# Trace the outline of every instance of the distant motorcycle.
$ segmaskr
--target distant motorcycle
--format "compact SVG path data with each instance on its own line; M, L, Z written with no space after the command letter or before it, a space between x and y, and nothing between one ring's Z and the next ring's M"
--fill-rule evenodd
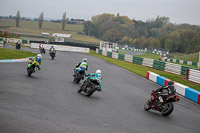
M161 113L163 116L167 116L171 114L173 111L174 107L173 102L178 102L180 100L178 95L168 95L162 96L163 98L164 103L163 101L163 103L159 103L159 101L158 96L154 90L153 90L151 94L151 98L145 103L144 108L147 111L151 109L161 112Z
M44 48L40 48L41 55L43 52L45 55L45 49Z
M97 89L99 88L101 83L99 82L101 82L98 78L94 77L96 78L91 78L89 75L87 78L83 83L78 89L78 93L81 93L83 91L86 95L86 96L90 97L95 91L102 91Z
M21 45L20 43L16 43L16 49L19 49L20 51Z
M50 52L52 53L49 53L52 59L53 61L55 57L55 52Z
M72 75L74 76L74 81L75 83L79 83L81 79L82 80L83 80L85 75L86 68L84 67L80 67L80 70L77 70L77 74Z

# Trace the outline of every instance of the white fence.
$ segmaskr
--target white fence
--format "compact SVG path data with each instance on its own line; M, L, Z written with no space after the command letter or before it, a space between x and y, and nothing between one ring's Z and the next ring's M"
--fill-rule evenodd
M133 60L133 56L131 55L125 54L125 59L124 60L128 62L132 62Z
M176 74L181 75L181 65L176 64L172 63L170 63L166 62L165 66L165 70L164 71Z
M195 82L200 84L200 71L199 70L189 69L188 78L189 81Z
M143 61L142 65L150 67L154 67L153 66L154 59L144 58L143 57Z

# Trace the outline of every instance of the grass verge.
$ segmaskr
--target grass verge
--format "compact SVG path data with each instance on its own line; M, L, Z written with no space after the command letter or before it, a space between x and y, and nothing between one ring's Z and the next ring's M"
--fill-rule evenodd
M177 75L169 73L162 71L161 71L151 68L140 65L135 64L119 60L103 56L95 53L96 52L91 50L89 54L105 60L109 62L119 66L128 70L134 73L143 77L146 77L146 73L147 71L151 71L156 73L160 75L175 81L190 87L199 91L200 91L200 85L195 83L193 83L184 79L184 76Z
M14 50L15 49L0 48L0 59L17 59L24 58L32 56L36 56L38 54L30 52L26 51Z

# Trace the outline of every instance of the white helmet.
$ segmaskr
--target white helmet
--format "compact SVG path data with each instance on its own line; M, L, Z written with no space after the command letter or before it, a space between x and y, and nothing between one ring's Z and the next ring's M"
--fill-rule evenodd
M38 57L42 58L42 55L41 54L37 54L37 58Z
M101 74L101 70L96 70L96 73Z

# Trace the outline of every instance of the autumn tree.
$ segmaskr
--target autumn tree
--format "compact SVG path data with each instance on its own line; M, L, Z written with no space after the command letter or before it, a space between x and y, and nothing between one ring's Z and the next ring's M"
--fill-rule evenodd
M19 27L20 15L20 11L18 11L16 15L16 27Z
M41 12L38 20L39 22L39 29L43 28L42 27L43 22L44 14L45 13Z
M66 12L64 12L62 18L62 30L65 30L66 18Z
M104 35L104 37L103 37L106 41L115 42L119 40L120 40L121 32L120 34L119 30L117 30L113 28L113 29L108 30Z

